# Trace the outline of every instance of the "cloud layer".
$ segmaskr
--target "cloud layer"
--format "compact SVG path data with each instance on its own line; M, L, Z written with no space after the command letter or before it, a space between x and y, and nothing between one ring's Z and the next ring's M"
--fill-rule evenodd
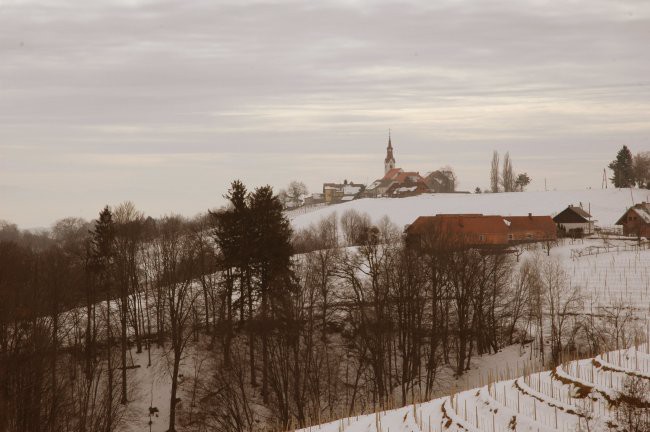
M264 1L17 1L0 2L0 217L27 226L46 225L65 215L94 216L103 204L130 199L151 215L175 211L189 215L219 204L230 179L280 186L295 178L305 180L313 190L323 181L341 180L370 181L381 174L387 129L392 127L398 165L422 171L452 164L464 189L487 185L491 150L511 151L516 170L527 171L533 178L532 188L565 188L599 187L603 168L623 143L638 151L650 149L650 3L644 1L596 0L557 2L536 0L518 1Z

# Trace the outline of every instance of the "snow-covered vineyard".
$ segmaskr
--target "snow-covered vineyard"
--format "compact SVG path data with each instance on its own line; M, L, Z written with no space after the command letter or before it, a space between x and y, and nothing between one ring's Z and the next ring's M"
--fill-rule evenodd
M647 245L639 248L632 243L614 242L615 244L607 250L602 249L592 255L585 255L565 261L571 284L578 284L586 288L592 300L593 305L606 306L611 306L621 302L630 302L646 312L648 311L650 291L650 255L647 250ZM590 249L581 244L580 249Z
M534 371L528 363L523 363L509 369L494 369L486 371L482 378L485 382L481 386L427 402L417 403L403 408L366 415L345 418L337 421L300 430L302 432L392 432L485 431L489 432L512 431L548 431L613 430L625 430L621 420L622 394L626 381L635 378L650 380L650 355L645 345L608 353L587 359L567 361L550 371ZM645 403L650 395L645 394Z

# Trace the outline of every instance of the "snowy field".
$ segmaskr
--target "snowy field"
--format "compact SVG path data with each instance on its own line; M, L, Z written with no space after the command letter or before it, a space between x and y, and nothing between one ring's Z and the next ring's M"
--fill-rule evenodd
M578 206L582 204L585 210L590 210L597 226L611 227L632 203L632 197L635 202L650 201L650 191L637 189L607 189L599 190L559 191L483 194L429 194L405 198L394 198L362 199L340 204L310 209L298 209L287 213L295 230L304 228L336 211L339 216L349 208L368 213L374 222L387 215L399 227L412 223L418 216L433 215L440 213L471 213L498 214L503 216L532 214L537 215L555 215L571 204Z
M650 249L632 250L616 250L616 246L629 249L635 245L635 241L610 241L611 248L609 252L601 252L596 254L571 257L570 250L587 250L593 246L603 246L603 242L599 240L586 240L582 242L575 242L565 241L565 245L552 250L551 254L561 258L567 272L570 285L580 286L589 299L589 306L610 306L618 304L625 304L636 307L638 311L647 314L650 306Z

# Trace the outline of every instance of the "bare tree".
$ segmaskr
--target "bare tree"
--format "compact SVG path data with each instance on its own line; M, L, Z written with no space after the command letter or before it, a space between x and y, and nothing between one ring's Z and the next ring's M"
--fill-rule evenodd
M292 203L294 207L301 205L301 200L308 192L306 185L302 182L294 180L295 181L291 181L286 190L286 196L288 201Z
M640 188L650 189L650 152L643 152L635 154L633 161L634 175L636 179L637 186Z
M361 244L371 226L371 221L369 215L357 212L355 209L347 209L341 216L340 221L345 240L347 245L356 245Z
M129 312L131 312L131 320L136 337L138 353L142 351L142 346L140 337L139 312L139 273L137 256L144 218L143 214L137 210L133 202L127 201L114 208L115 236L114 241L116 277L120 299L119 310L121 329L120 337L121 347L121 382L122 394L121 403L126 404L128 399L127 378L127 359Z
M496 149L493 153L492 163L491 164L490 181L491 193L499 193L499 155Z
M504 192L514 192L516 189L516 180L514 174L512 163L508 151L504 157L501 178L501 182L502 188Z
M581 312L583 300L579 286L573 286L568 283L566 272L561 262L555 258L547 258L542 264L540 275L541 277L541 282L544 292L544 299L551 332L550 340L551 346L551 353L553 364L556 365L561 362L561 358L565 345L568 328L575 316Z
M603 324L599 332L600 335L604 340L606 348L617 350L627 348L633 340L634 332L634 327L635 314L631 305L623 300L615 300L609 305L601 307Z
M158 266L157 284L162 287L162 294L166 299L167 312L169 319L171 350L171 383L169 426L168 431L172 432L176 431L176 411L179 370L184 351L192 334L189 330L190 321L193 316L193 307L199 291L192 286L196 263L196 253L192 246L190 235L185 228L183 221L180 217L172 216L166 216L160 222L159 236L154 243L156 258L159 262Z
M507 317L509 321L506 332L507 340L509 344L513 343L519 321L525 317L525 313L534 287L539 285L539 274L533 262L527 258L521 265L514 275L506 301Z

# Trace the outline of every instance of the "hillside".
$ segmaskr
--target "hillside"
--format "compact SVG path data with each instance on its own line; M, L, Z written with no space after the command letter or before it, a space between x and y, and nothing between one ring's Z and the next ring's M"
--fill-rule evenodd
M530 213L537 215L554 215L561 211L569 204L578 205L582 204L586 210L591 209L591 213L599 226L612 226L628 207L632 206L632 198L637 202L649 200L650 191L638 189L607 189L599 190L559 191L483 194L429 194L406 198L394 198L362 199L340 204L320 208L293 211L289 216L295 229L303 228L314 222L335 212L341 214L348 209L352 209L369 214L375 222L386 215L399 226L407 225L420 215L434 215L438 213L475 213L509 215L524 215Z
M484 371L482 386L423 403L419 403L398 409L347 418L326 424L302 429L301 432L313 431L332 432L445 431L532 431L566 431L587 430L596 431L613 430L618 431L627 430L626 418L620 415L626 401L619 395L628 379L635 378L647 381L650 358L646 345L637 349L633 348L608 353L582 360L567 361L550 371L534 372L528 364L523 362L508 367L501 365ZM646 396L629 403L643 403L648 401Z

